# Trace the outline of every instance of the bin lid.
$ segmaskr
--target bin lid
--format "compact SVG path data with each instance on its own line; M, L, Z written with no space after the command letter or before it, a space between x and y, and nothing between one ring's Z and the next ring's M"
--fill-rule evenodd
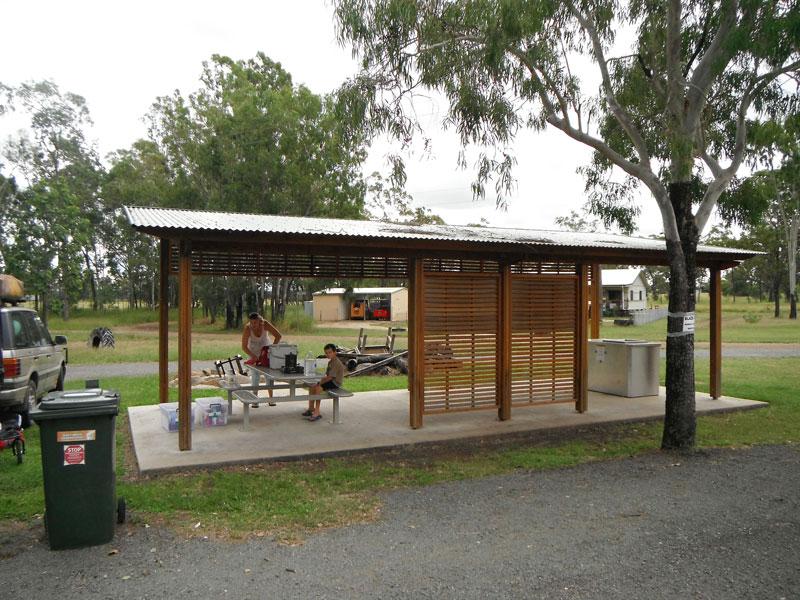
M36 409L32 413L34 419L40 419L109 414L117 414L119 405L119 395L116 391L93 388L91 389L62 391L49 393L42 400Z

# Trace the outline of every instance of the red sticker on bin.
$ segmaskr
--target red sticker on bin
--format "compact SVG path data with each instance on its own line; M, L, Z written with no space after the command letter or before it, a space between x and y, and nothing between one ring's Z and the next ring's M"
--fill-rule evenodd
M85 465L85 444L76 444L74 445L64 445L64 465Z

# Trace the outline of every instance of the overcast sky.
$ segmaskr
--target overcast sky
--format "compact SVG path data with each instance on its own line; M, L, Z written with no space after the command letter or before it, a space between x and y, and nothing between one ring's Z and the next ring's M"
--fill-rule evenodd
M92 133L102 157L147 135L143 117L156 97L180 89L185 96L198 88L202 62L216 52L238 60L253 57L259 50L280 63L295 79L317 93L330 93L357 70L349 50L336 45L331 6L323 0L211 1L203 0L190 2L141 0L136 3L28 0L3 3L3 33L0 37L0 82L13 86L25 81L52 79L61 89L85 96L95 124ZM419 111L433 140L432 155L425 158L418 155L407 158L408 181L407 188L417 202L430 208L451 224L465 224L485 219L493 226L554 229L554 219L583 206L583 180L574 170L588 162L591 153L584 147L554 129L541 133L523 132L515 142L517 188L505 212L496 210L493 191L488 188L486 201L473 202L470 186L475 171L457 169L458 137L440 129L439 120L446 107L426 105ZM660 217L651 198L645 197L639 235L661 232ZM385 143L375 143L364 171L386 170L384 159L388 148ZM13 118L0 117L0 140L4 141L18 126Z

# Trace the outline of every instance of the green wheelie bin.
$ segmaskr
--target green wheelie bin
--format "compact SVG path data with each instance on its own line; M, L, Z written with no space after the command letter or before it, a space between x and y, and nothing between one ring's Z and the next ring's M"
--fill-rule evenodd
M45 501L45 527L50 548L54 550L98 545L110 542L114 537L115 524L124 522L124 501L116 498L115 465L115 420L119 410L119 393L94 387L93 389L49 393L31 414L40 431Z

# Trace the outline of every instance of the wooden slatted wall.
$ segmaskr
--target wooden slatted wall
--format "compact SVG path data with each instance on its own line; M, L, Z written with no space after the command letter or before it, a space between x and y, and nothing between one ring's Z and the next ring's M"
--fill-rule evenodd
M497 375L499 347L499 289L500 279L497 263L486 264L480 261L438 261L426 261L423 279L422 377L423 413L430 414L445 412L495 408L497 400Z
M512 292L511 339L511 401L514 406L561 402L575 402L576 389L574 369L577 349L577 338L576 309L578 278L574 264L560 264L520 263L512 266L511 285Z
M200 249L192 252L192 270L194 274L240 276L310 277L330 278L343 277L359 279L366 278L393 279L402 279L408 277L408 260L404 258L360 256L332 256L264 254L258 252L214 251ZM174 246L171 253L170 268L171 273L177 273L177 250Z

